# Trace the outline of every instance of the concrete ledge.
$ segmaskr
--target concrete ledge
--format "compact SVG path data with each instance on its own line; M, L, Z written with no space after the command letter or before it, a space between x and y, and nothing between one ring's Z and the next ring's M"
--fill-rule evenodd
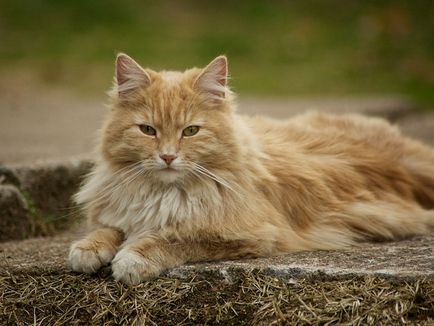
M306 277L310 275L319 273L331 277L377 276L398 279L424 278L434 280L434 235L414 238L400 241L383 243L365 243L358 247L349 248L344 250L300 252L275 257L241 260L183 266L169 272L169 274L180 275L204 270L217 271L229 275L231 270L258 270L266 274L282 277Z
M78 211L71 208L72 204L71 197L77 190L83 176L89 172L91 165L89 161L72 160L64 162L47 162L43 164L10 168L0 165L0 241L16 239L24 239L32 236L49 235L66 228L70 225L71 217L77 215Z
M182 266L166 272L165 276L180 278L189 278L193 275L205 275L214 274L229 281L235 281L239 272L259 271L264 274L271 275L281 278L306 277L317 274L333 278L349 278L359 276L380 276L403 281L407 279L429 279L434 281L434 234L396 242L380 243L367 243L359 247L355 247L344 250L300 252L276 257L192 264ZM70 233L58 236L0 243L0 273L31 273L32 275L55 271L69 273L66 261L70 244L78 235ZM99 276L106 276L112 273L109 266L100 272Z
M36 222L32 217L29 211L29 208L26 201L16 186L5 184L7 185L0 185L0 210L1 214L0 223L0 241L15 239L20 239L29 237L35 234Z
M44 215L62 215L71 205L71 197L78 188L83 176L90 171L92 163L88 161L73 160L62 162L48 162L31 166L15 167L14 171L20 181L20 186L21 190L27 192L34 202L37 209Z

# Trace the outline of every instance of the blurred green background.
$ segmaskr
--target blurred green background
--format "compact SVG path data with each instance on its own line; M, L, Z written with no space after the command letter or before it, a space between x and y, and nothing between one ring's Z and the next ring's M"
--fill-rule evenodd
M3 81L24 74L32 77L38 83L59 85L90 93L100 93L109 87L112 78L114 55L120 51L128 53L143 65L158 69L183 69L193 66L203 66L218 54L228 54L233 89L240 94L263 96L336 96L374 94L402 94L429 108L434 108L434 1L350 1L321 1L317 0L295 1L147 1L129 0L125 1L57 0L0 0L0 75Z

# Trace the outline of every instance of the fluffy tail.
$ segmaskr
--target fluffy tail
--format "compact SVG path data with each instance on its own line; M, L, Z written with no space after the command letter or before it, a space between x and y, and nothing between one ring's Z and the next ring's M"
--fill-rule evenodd
M409 198L390 197L374 202L356 202L334 212L327 213L318 221L313 224L306 233L306 237L316 248L327 249L339 248L348 245L354 245L361 241L372 240L391 240L416 235L427 234L434 231L434 149L415 140L406 138L399 150L399 163L409 175L410 190L413 194L413 199Z
M417 200L421 206L427 209L434 209L434 149L415 140L407 139L405 145L405 151L401 160L401 162L408 170L413 177L415 182L414 193Z
M411 236L427 234L434 231L434 210L427 210L422 208L417 205L401 205L385 202L360 202L350 206L342 213L334 213L324 217L317 223L310 228L305 237L312 241L312 246L321 249L334 249L356 244L362 241L373 240L382 241L400 239Z

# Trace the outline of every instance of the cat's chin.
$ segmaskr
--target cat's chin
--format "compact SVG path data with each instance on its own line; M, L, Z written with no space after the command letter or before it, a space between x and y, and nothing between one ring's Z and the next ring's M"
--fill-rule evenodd
M170 183L174 182L183 175L183 172L179 170L171 168L165 168L158 171L158 177L162 182L166 183Z

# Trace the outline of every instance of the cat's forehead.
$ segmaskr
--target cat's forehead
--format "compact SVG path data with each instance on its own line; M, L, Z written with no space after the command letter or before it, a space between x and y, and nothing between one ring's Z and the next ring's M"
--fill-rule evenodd
M176 71L161 71L160 70L159 75L162 80L166 85L167 86L172 86L179 85L182 81L184 77L184 75L182 72Z
M152 122L155 126L170 125L182 125L193 118L197 117L200 113L196 102L200 100L194 92L188 79L188 72L168 71L159 71L150 87L144 89L136 105L136 112L135 117L140 116L150 123Z
M176 128L192 122L204 121L207 115L206 110L202 110L205 105L203 99L195 90L193 85L199 71L196 69L191 69L183 72L175 71L150 71L151 78L152 82L148 86L141 88L139 92L127 104L130 109L126 112L130 112L136 124L151 124L155 127Z

